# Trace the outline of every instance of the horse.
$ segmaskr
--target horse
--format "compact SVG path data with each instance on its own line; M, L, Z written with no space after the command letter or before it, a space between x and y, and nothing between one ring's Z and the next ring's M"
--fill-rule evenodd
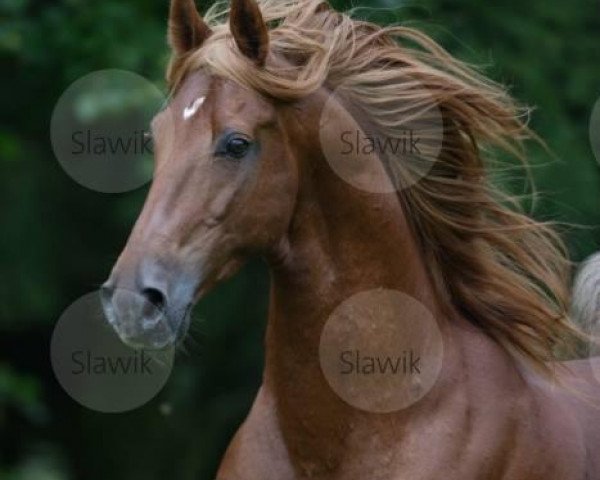
M151 349L179 343L189 327L191 309L214 285L232 276L250 256L262 256L268 262L271 279L263 380L249 414L227 447L216 477L221 480L381 480L404 479L600 480L600 416L596 406L600 388L593 372L599 364L595 359L558 362L558 354L579 332L569 318L569 264L564 246L552 225L536 221L521 210L515 199L496 186L491 172L496 152L523 159L523 142L531 137L524 112L503 88L455 58L422 32L401 25L382 27L333 10L324 0L232 0L230 6L218 2L202 18L192 0L172 0L168 27L172 56L167 72L171 100L152 122L156 171L145 204L126 244L101 292L107 318L125 343ZM368 407L369 391L355 388L351 402L337 391L323 368L322 338L335 317L332 339L343 339L347 325L362 325L358 339L374 346L387 335L385 330L363 326L349 308L341 317L334 312L361 293L397 291L430 315L444 350L430 385L410 383L422 392L410 402L384 411ZM370 152L358 163L351 153L347 170L327 153L342 133L358 128L365 134L401 136L409 119L425 120L424 155L386 155ZM401 307L397 324L417 330L426 314L413 315L407 324ZM161 318L131 315L159 308Z

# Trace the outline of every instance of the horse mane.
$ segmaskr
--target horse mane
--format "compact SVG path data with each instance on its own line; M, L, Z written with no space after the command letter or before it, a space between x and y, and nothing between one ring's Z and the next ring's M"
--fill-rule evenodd
M387 129L395 127L384 107L400 98L418 103L433 98L442 113L444 129L442 149L426 176L400 193L438 295L446 306L456 309L512 353L529 360L533 366L548 372L546 362L580 333L568 317L570 269L566 248L552 224L539 222L524 214L517 199L494 185L490 164L497 155L514 158L526 165L523 142L536 136L526 127L527 111L516 104L504 88L453 57L426 35L414 29L396 25L382 27L333 10L321 0L257 0L269 29L270 52L265 67L256 67L236 49L227 22L228 5L222 2L212 6L204 18L214 32L199 49L182 57L173 57L166 76L170 86L175 89L187 72L201 68L234 80L265 95L286 101L302 98L325 86L331 89L344 85L375 124ZM399 166L389 165L388 170L397 175L406 174ZM402 128L401 119L396 118L397 128Z
M583 326L584 331L596 336L598 335L600 324L600 253L597 252L585 260L579 267L574 281L573 292L572 311L574 316L579 319L579 324Z

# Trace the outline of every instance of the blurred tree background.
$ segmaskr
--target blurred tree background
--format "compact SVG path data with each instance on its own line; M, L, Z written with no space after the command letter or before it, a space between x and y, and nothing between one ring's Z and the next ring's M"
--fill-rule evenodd
M222 451L249 408L260 381L268 280L267 270L260 261L251 262L235 279L220 287L196 308L192 339L187 354L179 354L174 372L165 389L146 406L126 414L101 414L79 407L57 384L49 363L49 341L53 326L63 310L78 297L96 288L107 276L142 205L147 188L124 194L100 194L83 188L63 173L50 147L49 124L53 106L67 86L83 75L98 69L117 68L136 72L164 87L163 76L168 54L165 38L168 1L134 0L0 0L1 121L0 126L0 225L0 478L9 480L124 479L212 479ZM493 79L509 85L515 97L536 108L531 123L558 158L536 150L531 153L537 187L544 195L535 213L539 216L587 226L568 228L565 233L574 258L578 260L600 248L600 170L591 150L588 132L591 109L600 96L600 2L588 0L567 3L557 0L500 0L486 5L478 0L414 0L401 4L394 0L365 0L361 2L334 2L337 8L374 7L356 14L382 22L403 22L425 30L459 58L484 67Z

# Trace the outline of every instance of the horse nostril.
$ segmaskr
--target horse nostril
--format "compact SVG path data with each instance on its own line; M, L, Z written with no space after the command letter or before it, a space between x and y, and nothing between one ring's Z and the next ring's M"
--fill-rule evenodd
M142 294L146 299L149 302L155 307L160 310L165 306L166 300L165 295L160 290L151 287L147 287L142 290Z

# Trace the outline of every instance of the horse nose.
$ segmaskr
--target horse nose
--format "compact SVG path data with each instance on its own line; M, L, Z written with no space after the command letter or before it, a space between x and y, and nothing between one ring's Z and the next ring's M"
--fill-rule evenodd
M149 307L152 307L162 311L167 307L167 297L165 292L160 288L152 286L141 287L139 295L147 302ZM100 292L101 302L105 310L108 308L112 308L112 301L115 290L115 288L110 280L101 285Z
M177 299L169 298L169 286L174 287L169 282L169 277L164 270L153 265L153 267L139 268L132 272L114 272L110 279L100 288L100 297L105 316L122 341L130 345L138 347L161 348L176 341L188 310L175 305Z

